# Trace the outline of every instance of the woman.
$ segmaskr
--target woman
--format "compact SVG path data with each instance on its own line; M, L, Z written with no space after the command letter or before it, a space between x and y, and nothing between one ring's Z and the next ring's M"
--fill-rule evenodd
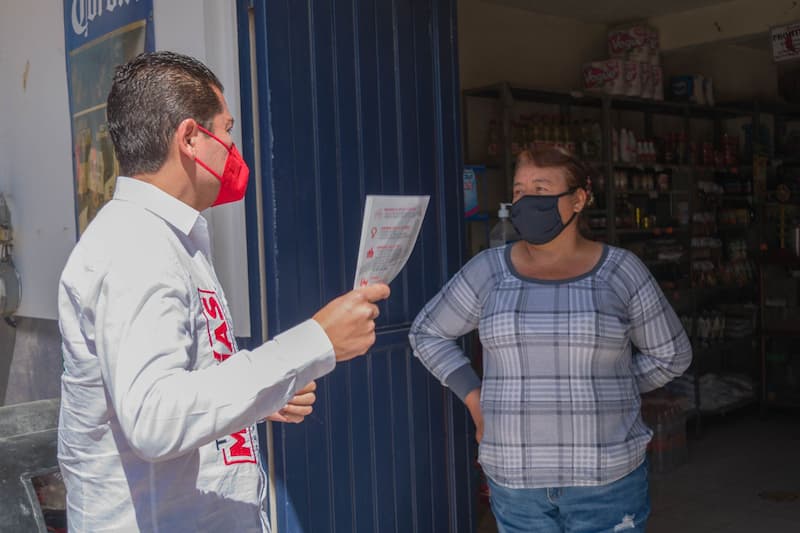
M431 372L465 402L473 418L480 447L479 460L489 480L492 507L501 533L532 532L592 532L643 531L650 511L645 451L652 434L640 417L640 393L660 387L684 372L691 360L691 345L676 315L648 270L632 252L586 239L577 228L580 214L591 201L589 169L565 152L551 149L525 153L519 158L514 183L511 220L523 239L515 243L483 251L467 263L422 310L411 328L410 339L415 354ZM456 340L477 327L484 350L484 375L481 383Z

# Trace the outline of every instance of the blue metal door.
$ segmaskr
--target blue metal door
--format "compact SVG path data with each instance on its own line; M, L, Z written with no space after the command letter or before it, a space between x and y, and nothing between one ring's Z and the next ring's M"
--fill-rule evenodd
M462 253L458 80L456 38L456 0L238 0L242 87L242 107L245 157L257 164L260 192L251 189L247 200L251 279L258 279L260 258L266 272L266 323L271 337L311 316L321 305L352 287L365 194L430 194L431 200L419 241L406 269L392 284L392 296L382 309L377 343L369 356L340 366L320 382L314 414L299 426L274 425L272 460L276 479L277 515L280 532L388 533L473 531L472 438L465 409L412 357L407 340L408 327L421 307L459 267ZM255 293L253 324L261 323L258 297ZM263 204L263 221L255 215L258 202Z

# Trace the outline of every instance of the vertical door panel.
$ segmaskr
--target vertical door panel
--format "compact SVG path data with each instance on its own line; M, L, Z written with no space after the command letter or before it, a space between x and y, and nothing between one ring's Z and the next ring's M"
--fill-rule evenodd
M248 197L248 239L252 241L263 223L263 258L258 257L258 245L249 245L251 273L261 258L266 263L267 329L262 338L273 336L310 317L323 303L352 288L365 194L427 194L432 197L418 243L405 270L392 284L392 297L382 308L376 345L368 356L340 366L320 381L314 413L300 425L272 425L278 525L281 532L398 533L472 531L471 437L464 408L414 359L407 342L408 327L421 307L459 267L462 253L459 109L455 0L238 0L242 87L243 131L245 156L251 161L259 154L261 198ZM263 202L263 216L253 216L257 200ZM252 307L259 321L258 300Z

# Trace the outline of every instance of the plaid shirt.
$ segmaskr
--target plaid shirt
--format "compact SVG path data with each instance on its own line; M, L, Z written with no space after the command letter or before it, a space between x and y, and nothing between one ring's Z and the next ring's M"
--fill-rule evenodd
M415 354L434 375L463 399L469 391L480 385L484 432L478 456L483 469L497 484L512 488L528 488L605 485L625 476L642 463L652 433L640 417L640 394L664 385L684 372L691 362L691 345L682 325L649 271L632 252L605 245L601 259L590 272L572 279L551 281L527 278L516 272L510 261L510 246L485 250L466 264L422 310L411 328L410 341ZM478 379L456 339L477 328L484 350L482 384Z

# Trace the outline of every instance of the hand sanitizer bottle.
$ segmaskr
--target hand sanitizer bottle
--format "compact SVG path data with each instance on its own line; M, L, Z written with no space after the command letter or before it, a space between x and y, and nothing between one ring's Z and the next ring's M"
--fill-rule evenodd
M510 203L501 203L498 212L499 221L491 230L489 238L489 243L490 247L504 246L506 244L518 240L520 237L510 221L509 212Z

